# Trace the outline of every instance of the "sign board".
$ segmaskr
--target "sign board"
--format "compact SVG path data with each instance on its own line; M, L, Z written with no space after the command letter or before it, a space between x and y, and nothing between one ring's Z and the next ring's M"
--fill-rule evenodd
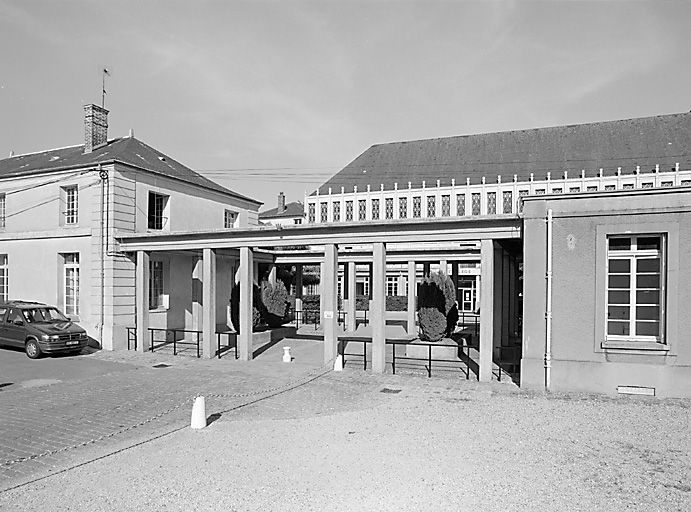
M327 319L333 319L334 317L334 312L332 311L326 311L325 309L324 314L324 318Z

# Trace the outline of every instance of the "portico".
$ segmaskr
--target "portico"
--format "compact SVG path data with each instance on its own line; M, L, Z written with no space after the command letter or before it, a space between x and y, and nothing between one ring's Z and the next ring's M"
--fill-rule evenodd
M176 233L154 233L125 235L120 238L120 250L136 254L137 338L140 351L147 346L149 299L149 259L153 253L201 253L203 358L213 358L217 316L217 257L228 252L239 253L240 313L240 331L237 341L240 360L252 359L252 302L255 255L282 247L322 246L321 321L324 333L324 362L332 361L337 354L339 330L338 321L338 291L337 280L339 264L344 264L347 284L347 330L355 330L355 270L357 262L371 265L371 289L370 322L372 329L372 371L379 373L385 372L386 280L387 261L395 261L407 266L407 328L409 333L415 334L416 285L417 261L426 264L435 260L442 269L456 259L480 259L480 326L478 378L481 382L492 379L492 361L494 348L501 345L501 336L509 330L503 325L502 298L496 294L505 279L498 270L504 259L502 244L520 240L521 232L520 221L515 214L489 217L422 219L407 219L339 225L337 229L328 225L303 225ZM356 244L364 249L354 253L345 249ZM446 250L435 251L434 244L445 244ZM467 245L474 241L475 255L471 255ZM457 244L458 250L449 250L450 244ZM274 261L281 260L281 255L274 255ZM399 250L402 245L413 249Z

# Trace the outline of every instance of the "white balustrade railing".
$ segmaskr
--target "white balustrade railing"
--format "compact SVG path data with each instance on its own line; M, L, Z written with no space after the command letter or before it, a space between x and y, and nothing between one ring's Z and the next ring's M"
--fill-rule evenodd
M521 197L531 195L601 191L662 187L691 186L691 170L681 170L677 163L674 170L661 172L658 165L654 172L641 173L638 166L633 174L623 174L620 167L614 176L604 176L602 168L596 176L586 177L584 170L579 177L569 177L566 171L561 178L553 179L548 171L545 180L535 180L532 172L529 181L518 181L515 174L511 182L503 182L499 175L496 183L487 183L485 177L480 184L471 184L468 178L464 184L458 184L453 180L451 186L441 186L439 180L431 188L423 180L421 188L412 188L410 181L402 190L396 183L393 190L384 190L384 184L377 190L372 190L368 184L366 191L359 191L356 186L353 192L346 193L342 187L338 194L329 189L328 194L308 196L304 200L305 213L308 223L329 223L414 218L431 218L515 214L519 213Z

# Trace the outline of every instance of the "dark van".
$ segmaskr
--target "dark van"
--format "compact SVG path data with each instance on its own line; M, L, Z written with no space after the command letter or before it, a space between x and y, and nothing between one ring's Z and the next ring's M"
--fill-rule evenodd
M0 303L0 345L5 345L23 348L29 358L34 359L39 358L42 354L65 353L78 354L88 344L88 337L86 331L63 314L55 307L40 303L24 301L9 301Z

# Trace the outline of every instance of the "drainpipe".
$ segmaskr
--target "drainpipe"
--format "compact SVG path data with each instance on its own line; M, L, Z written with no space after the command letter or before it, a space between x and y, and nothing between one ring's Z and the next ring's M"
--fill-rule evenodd
M546 225L547 233L546 262L546 310L545 314L546 320L545 352L544 357L545 379L545 388L549 390L551 386L551 335L552 313L552 256L553 234L553 214L552 209L548 209L547 214L547 221Z
M100 293L101 297L100 304L99 340L102 349L103 347L103 335L105 315L105 259L107 250L106 247L106 241L107 233L105 227L105 210L107 205L106 200L106 191L105 187L108 179L108 171L101 168L99 163L99 176L101 180L101 198L100 221L101 242L100 253L101 258Z

